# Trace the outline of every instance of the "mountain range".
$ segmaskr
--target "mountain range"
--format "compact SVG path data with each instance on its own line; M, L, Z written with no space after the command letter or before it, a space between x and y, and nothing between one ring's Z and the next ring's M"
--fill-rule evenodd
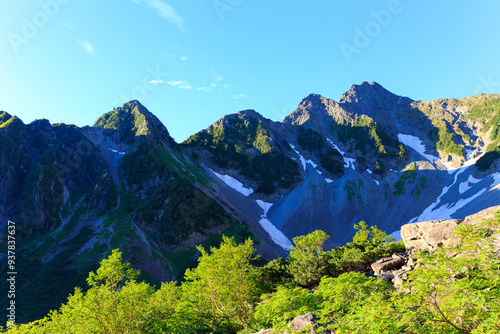
M181 143L175 143L164 125L138 101L131 101L103 115L91 126L52 124L44 118L27 124L6 112L0 112L0 212L2 244L6 243L8 220L16 223L17 291L19 300L29 301L30 307L19 310L20 322L38 319L59 306L76 286L84 286L86 277L112 249L121 248L124 259L143 272L142 279L152 282L181 280L185 269L195 266L199 253L194 246L201 244L207 247L220 244L222 234L234 236L239 242L251 237L264 261L285 256L295 237L320 229L331 235L327 249L340 246L351 240L355 232L353 225L361 221L396 236L402 225L414 222L455 218L459 219L500 203L500 95L479 95L458 99L419 101L393 94L375 82L354 85L337 101L313 93L305 97L294 111L279 123L270 120L251 109L226 116ZM3 247L0 254L2 272L6 272L7 247ZM1 285L1 306L8 302L6 288Z

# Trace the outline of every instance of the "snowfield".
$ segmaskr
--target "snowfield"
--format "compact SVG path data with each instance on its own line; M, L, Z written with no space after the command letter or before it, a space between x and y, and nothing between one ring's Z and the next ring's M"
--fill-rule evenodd
M464 165L469 164L468 166L453 170L453 172L456 172L452 184L444 188L440 196L428 207L424 211L421 215L410 220L409 223L443 219L453 219L453 214L486 192L489 191L500 184L500 173L491 174L482 180L475 179L471 174L467 181L463 182L458 185L458 192L462 194L473 186L469 185L478 183L488 178L491 178L493 182L489 185L478 191L473 195L467 198L463 198L453 203L444 204L439 207L438 206L441 202L441 198L456 184L459 175L469 168L471 164L469 161Z
M290 240L273 224L267 219L267 214L273 203L265 202L261 200L257 200L258 205L264 210L264 214L261 217L260 224L269 235L274 242L288 252L291 248L292 244Z
M470 175L468 180L465 182L460 183L459 188L459 193L462 194L472 187L475 184L481 181L480 179L477 179Z
M310 159L306 161L305 159L299 152L295 147L294 145L290 144L291 148L298 154L301 162L305 172L307 163L309 163L316 171L319 175L322 175L322 172L315 168L319 166Z
M245 188L242 183L237 180L234 178L228 175L222 175L210 169L213 173L227 185L231 188L237 191L246 196L252 195L251 194L255 191L251 188Z
M296 149L294 145L290 144L291 148L298 154L303 167L304 171L306 170L306 161L305 159Z
M256 200L256 201L260 207L264 210L264 215L268 215L267 214L269 210L273 204L274 203L263 202L265 201L260 200Z
M260 221L259 222L260 224L269 235L274 242L285 250L289 251L291 249L292 243L283 233L279 230L263 215Z
M422 143L422 140L415 136L404 134L398 134L398 140L404 144L404 145L409 147L415 150L416 151L425 158L432 163L437 160L439 160L439 158L435 156L428 154L425 153L425 147Z
M120 152L114 149L110 149L112 148L108 149L114 153L117 153L121 155L125 155L127 153L125 152Z

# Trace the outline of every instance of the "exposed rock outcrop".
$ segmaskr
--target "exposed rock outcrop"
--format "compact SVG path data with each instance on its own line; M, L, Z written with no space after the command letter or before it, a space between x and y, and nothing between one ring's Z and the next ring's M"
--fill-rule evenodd
M392 257L383 258L372 264L371 266L373 270L375 275L377 276L381 274L385 271L389 271L397 268L401 268L407 261L408 257L408 255L404 253L397 253L390 256Z
M425 249L434 250L438 247L450 245L456 245L459 241L459 239L451 235L453 231L463 220L454 219L452 220L438 220L416 223L408 224L401 227L401 237L405 244L407 251L414 252Z
M308 313L296 317L290 322L288 326L288 330L280 334L305 333L315 334L318 333L323 333L327 334L333 332L324 329L324 325L318 323L320 317L313 313ZM275 329L264 329L254 334L278 334Z
M456 219L431 221L408 224L401 227L401 236L406 247L407 253L399 254L393 254L392 257L383 258L371 265L375 275L380 278L383 278L397 286L401 285L407 278L409 273L415 268L417 264L413 258L407 255L424 250L434 252L438 247L458 245L461 239L453 235L453 231L461 224L475 224L485 219L493 218L496 212L500 210L500 206L494 206L481 211L472 215L468 216L463 220ZM500 237L497 237L494 246L496 252L500 252Z

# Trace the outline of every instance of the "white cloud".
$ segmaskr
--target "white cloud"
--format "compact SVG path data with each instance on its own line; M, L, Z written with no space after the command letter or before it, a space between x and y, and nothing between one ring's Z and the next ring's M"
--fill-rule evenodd
M178 27L179 29L184 30L185 28L184 20L176 10L166 3L160 0L131 0L140 5L145 4L150 8L155 10L159 16L163 18L172 24Z
M200 87L196 89L199 91L210 92L214 89L213 88L209 87Z
M233 99L240 99L247 98L247 95L243 94L237 94L233 96Z
M150 84L155 84L153 85L164 83L164 81L162 80L152 79L154 80L150 80L149 83Z
M188 83L185 81L174 81L172 80L167 83L173 87L176 87L180 89L183 89L192 90L192 85Z
M92 55L96 54L96 52L93 46L90 42L86 41L84 41L78 40L78 43L84 50L86 52L90 55Z
M180 60L185 61L189 59L189 57L187 56L182 56L181 55Z

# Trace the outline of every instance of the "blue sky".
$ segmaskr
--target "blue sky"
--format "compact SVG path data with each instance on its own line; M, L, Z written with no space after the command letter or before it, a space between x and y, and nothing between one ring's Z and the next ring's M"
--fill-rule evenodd
M131 99L138 99L165 124L174 138L179 141L208 126L224 115L244 109L254 109L266 117L280 121L295 108L308 93L317 93L336 100L354 83L376 81L396 94L408 96L416 100L428 100L443 97L463 97L480 93L500 93L500 19L500 2L495 0L459 1L401 0L317 1L183 0L28 0L0 2L0 109L19 116L26 124L38 118L47 118L53 123L71 123L80 126L93 124L99 116Z

